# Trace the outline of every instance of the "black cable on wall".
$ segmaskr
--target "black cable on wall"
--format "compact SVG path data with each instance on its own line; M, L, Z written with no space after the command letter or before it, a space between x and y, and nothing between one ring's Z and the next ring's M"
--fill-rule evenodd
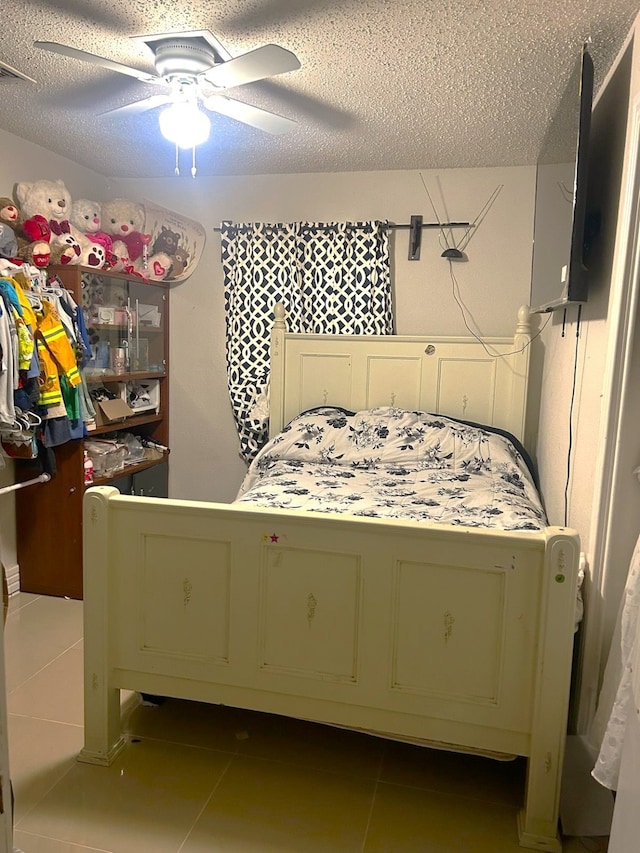
M568 499L571 476L571 470L573 443L573 413L577 380L577 370L579 353L580 325L582 305L579 303L576 328L576 339L574 359L571 397L569 413L569 438L567 456L567 472L564 495L564 526L568 527Z

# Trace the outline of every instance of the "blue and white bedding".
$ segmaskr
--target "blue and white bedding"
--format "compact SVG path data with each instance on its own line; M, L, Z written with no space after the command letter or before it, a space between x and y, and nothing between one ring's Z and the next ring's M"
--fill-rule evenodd
M453 525L523 531L543 529L548 524L531 471L516 440L490 428L467 424L437 415L386 407L353 413L336 407L321 407L298 416L262 448L252 463L236 500L265 507L444 523Z

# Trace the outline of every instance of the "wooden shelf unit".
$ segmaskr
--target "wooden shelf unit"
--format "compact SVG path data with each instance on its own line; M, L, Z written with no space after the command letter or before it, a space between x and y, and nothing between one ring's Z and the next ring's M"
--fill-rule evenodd
M17 541L21 591L81 599L83 592L82 538L82 498L85 490L83 462L83 440L75 440L55 448L56 473L50 482L37 489L20 490L16 494ZM158 325L139 325L138 334L148 339L157 360L162 356L161 370L133 370L117 375L107 368L102 373L84 374L89 388L102 384L156 380L159 384L159 411L148 411L88 430L87 440L125 431L147 438L165 447L169 447L169 311L168 284L164 282L144 282L141 278L76 266L51 266L48 273L57 275L63 286L70 291L79 307L85 307L85 317L90 317L92 308L85 293L90 287L108 301L110 293L118 292L157 305L161 320ZM168 464L168 452L155 459L149 459L130 465L108 477L95 478L94 485L105 485L129 476L134 491L136 475L156 467ZM91 336L96 339L121 338L130 330L126 324L86 322ZM35 468L28 463L20 463L23 479L33 476Z

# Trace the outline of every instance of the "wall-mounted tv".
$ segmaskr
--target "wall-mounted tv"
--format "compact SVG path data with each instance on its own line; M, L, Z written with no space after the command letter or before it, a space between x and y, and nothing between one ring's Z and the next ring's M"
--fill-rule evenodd
M585 45L572 72L571 77L546 135L537 161L531 294L530 304L532 313L542 313L565 308L568 304L586 302L588 292L587 269L585 262L587 203L588 151L593 93L593 61Z

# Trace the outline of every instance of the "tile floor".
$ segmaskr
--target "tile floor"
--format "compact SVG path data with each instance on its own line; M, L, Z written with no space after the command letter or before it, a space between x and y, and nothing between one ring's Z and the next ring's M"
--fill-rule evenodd
M82 602L19 593L11 598L5 636L11 770L15 794L15 844L27 853L165 853L338 853L522 853L516 837L516 814L523 797L524 761L500 762L392 743L361 734L271 716L172 700L156 708L142 706L136 693L123 696L123 714L131 742L110 769L75 762L82 743ZM565 839L564 851L606 850L605 839Z

